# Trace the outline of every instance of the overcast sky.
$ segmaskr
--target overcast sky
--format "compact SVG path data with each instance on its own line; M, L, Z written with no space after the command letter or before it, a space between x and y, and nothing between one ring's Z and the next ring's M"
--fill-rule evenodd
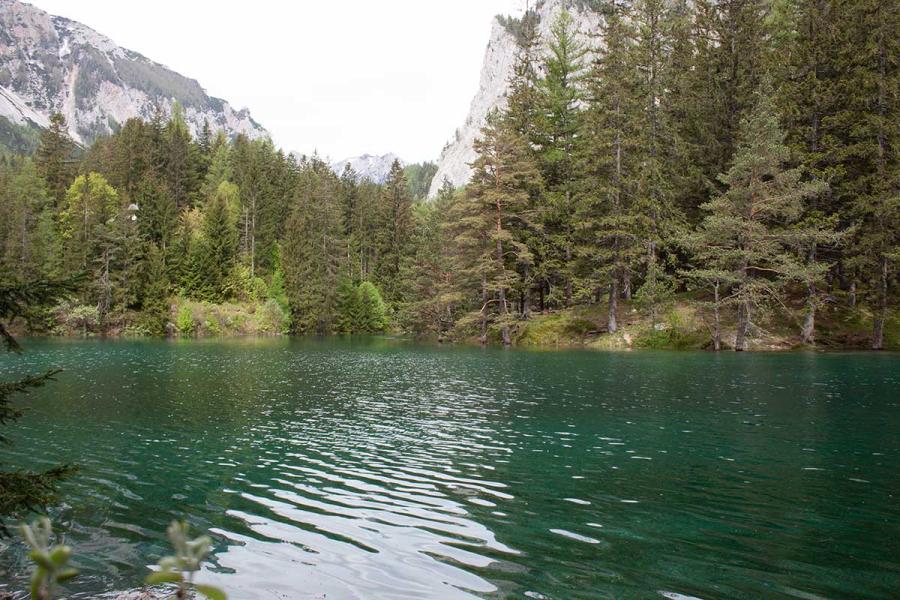
M276 144L291 152L318 153L336 159L362 154L395 152L407 161L433 160L467 115L468 105L477 90L482 59L489 36L492 16L499 13L520 15L524 0L277 0L229 1L157 0L137 3L117 0L27 0L46 11L81 22L123 45L198 81L211 95L227 99L235 108L248 107L255 119L270 131Z

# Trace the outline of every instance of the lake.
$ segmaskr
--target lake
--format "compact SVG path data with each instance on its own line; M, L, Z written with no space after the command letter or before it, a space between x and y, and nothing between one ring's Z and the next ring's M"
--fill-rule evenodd
M215 552L200 579L225 587L232 600L287 598L367 599L574 598L890 598L900 594L900 360L897 354L768 354L537 352L421 345L384 339L323 340L266 339L225 341L32 341L24 356L0 356L4 377L58 366L67 369L56 382L28 397L29 413L8 431L16 444L3 450L3 462L38 467L68 460L82 467L64 486L65 504L52 512L58 529L66 531L83 574L69 587L71 599L137 587L167 546L163 533L170 520L183 517L215 539ZM24 564L19 547L0 558L0 590L22 587Z

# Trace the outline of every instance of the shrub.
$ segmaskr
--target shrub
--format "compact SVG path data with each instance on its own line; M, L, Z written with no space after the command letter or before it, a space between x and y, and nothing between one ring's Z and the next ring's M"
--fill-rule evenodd
M185 304L179 308L176 319L176 327L181 334L187 336L193 335L196 331L196 325L190 305Z
M264 333L281 334L289 331L290 325L290 318L288 313L274 300L269 300L259 307L255 314L256 324L259 331Z

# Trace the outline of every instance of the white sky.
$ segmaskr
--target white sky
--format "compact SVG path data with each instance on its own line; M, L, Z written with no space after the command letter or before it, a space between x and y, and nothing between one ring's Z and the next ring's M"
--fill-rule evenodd
M139 3L116 0L27 0L42 9L83 23L117 42L200 82L211 95L223 98L237 108L248 107L256 120L270 131L276 144L286 150L310 154L315 150L336 160L365 153L381 154L393 151L409 162L436 159L444 144L463 122L478 86L481 63L490 32L491 18L498 13L520 15L524 0L263 0L243 1L157 0Z

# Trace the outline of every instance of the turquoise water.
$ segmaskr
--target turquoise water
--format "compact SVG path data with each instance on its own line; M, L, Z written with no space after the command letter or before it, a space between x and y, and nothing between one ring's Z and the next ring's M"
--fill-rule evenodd
M569 598L891 598L900 595L900 357L890 354L768 354L525 352L424 346L384 340L258 340L193 342L33 342L25 355L0 357L4 377L57 365L66 369L57 382L29 396L29 414L10 431L16 445L2 450L3 462L39 466L65 460L80 464L81 472L64 486L66 503L52 514L74 548L83 574L69 589L71 599L137 587L166 546L162 535L169 520L183 516L214 537L216 550L201 579L222 585L233 599L310 598L344 599ZM23 561L18 547L5 550L0 565L0 591L21 587Z

